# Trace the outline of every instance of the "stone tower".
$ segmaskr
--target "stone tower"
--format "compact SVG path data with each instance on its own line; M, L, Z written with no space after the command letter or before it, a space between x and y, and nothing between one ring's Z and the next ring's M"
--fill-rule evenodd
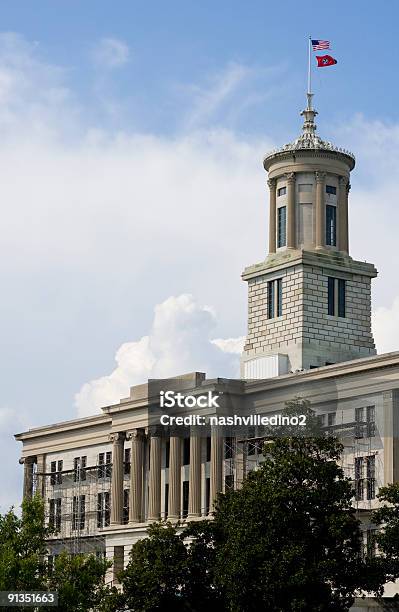
M315 117L317 113L312 106L312 95L308 95L308 106L301 114L304 118L302 134L293 142L269 153L264 160L270 193L269 253L265 261L246 268L242 276L248 283L248 333L242 357L242 377L247 378L266 378L372 355L376 353L371 328L371 281L378 273L372 264L354 260L349 254L348 225L348 195L350 187L350 173L356 163L352 154L321 139L316 132Z

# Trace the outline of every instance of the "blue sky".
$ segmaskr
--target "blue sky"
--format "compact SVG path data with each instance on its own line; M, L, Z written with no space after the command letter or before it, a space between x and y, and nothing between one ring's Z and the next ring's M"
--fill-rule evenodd
M237 375L237 348L246 330L246 288L239 277L245 266L264 259L267 246L267 188L261 158L271 148L297 137L301 124L299 113L305 103L308 35L331 40L337 66L312 71L320 135L355 152L357 159L350 199L351 250L354 257L375 262L381 274L374 285L374 329L380 352L399 348L399 297L396 250L399 214L396 179L399 162L399 134L396 31L399 9L396 2L384 2L384 8L358 2L348 4L237 2L53 2L28 3L17 0L0 5L0 175L2 216L0 226L0 366L2 395L0 399L0 461L10 475L10 486L2 490L0 509L18 500L20 489L19 449L11 434L33 426L89 414L127 394L129 386L152 376L167 376L196 369L215 375Z
M69 82L89 104L96 98L96 85L89 51L100 37L113 37L124 41L131 49L130 61L112 76L112 86L115 97L122 97L128 108L114 122L152 130L172 132L180 128L180 110L190 87L197 87L223 71L228 64L237 63L259 71L273 69L271 74L259 75L256 91L259 99L248 112L243 111L230 119L235 128L248 132L271 131L281 138L281 131L288 133L297 124L293 110L302 106L304 82L306 78L306 40L308 35L330 39L339 64L335 69L314 71L318 106L323 110L320 125L329 117L330 121L343 120L356 111L372 117L381 112L389 122L397 120L398 106L395 99L397 88L393 78L398 58L397 43L397 23L399 8L395 1L385 1L383 11L374 3L357 2L326 5L311 1L304 5L288 0L283 5L256 1L248 2L195 2L188 0L177 2L132 2L120 1L116 4L99 0L28 3L16 1L2 5L0 12L3 30L19 32L30 41L37 42L39 56L66 69ZM271 109L262 103L262 81L266 90L271 83L274 88ZM92 118L109 121L94 104ZM217 124L221 117L217 116L213 119Z

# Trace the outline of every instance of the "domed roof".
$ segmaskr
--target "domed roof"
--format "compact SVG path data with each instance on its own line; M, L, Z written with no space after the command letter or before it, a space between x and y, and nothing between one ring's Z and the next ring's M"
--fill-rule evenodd
M292 142L275 149L268 153L264 159L264 166L267 171L273 161L293 152L307 151L311 153L312 151L323 152L330 152L336 155L343 156L352 170L355 164L355 156L350 152L342 148L337 147L328 141L322 140L316 132L317 127L315 123L315 117L318 113L312 107L312 98L313 94L308 94L308 101L307 108L300 113L304 118L304 122L301 135Z

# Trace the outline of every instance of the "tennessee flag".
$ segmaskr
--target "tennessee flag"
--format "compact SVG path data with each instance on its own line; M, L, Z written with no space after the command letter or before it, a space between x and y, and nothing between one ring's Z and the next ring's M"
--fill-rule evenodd
M337 64L337 60L332 57L333 56L328 55L325 55L321 56L316 56L317 63L317 67L325 67Z

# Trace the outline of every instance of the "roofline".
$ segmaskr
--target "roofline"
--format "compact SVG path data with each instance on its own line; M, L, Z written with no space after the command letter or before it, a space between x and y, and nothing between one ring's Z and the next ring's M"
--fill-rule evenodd
M342 362L305 371L283 375L274 378L250 380L218 378L204 381L205 385L217 387L219 385L228 386L230 382L234 384L241 381L245 386L244 392L258 392L264 388L273 389L282 386L293 386L303 382L307 383L313 380L321 380L341 376L345 376L378 369L399 366L399 351L377 355L373 355L349 361ZM107 423L112 423L112 415L103 413L91 416L33 428L14 436L16 440L22 441L46 435L84 428L88 428ZM119 409L129 410L133 406L116 404ZM106 407L109 411L112 406ZM235 391L239 393L237 387Z

